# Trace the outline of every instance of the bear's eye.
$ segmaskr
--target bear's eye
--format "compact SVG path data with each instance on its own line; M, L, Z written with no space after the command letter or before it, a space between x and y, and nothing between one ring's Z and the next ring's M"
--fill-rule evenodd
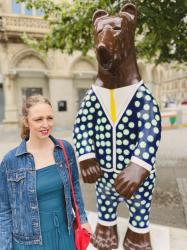
M117 26L112 29L116 30L121 30L121 27Z
M102 32L102 29L101 29L97 31L97 35L98 34Z

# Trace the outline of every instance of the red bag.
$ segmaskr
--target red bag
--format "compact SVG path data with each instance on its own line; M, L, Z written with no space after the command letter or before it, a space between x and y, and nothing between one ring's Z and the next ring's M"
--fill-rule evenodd
M87 231L86 229L82 228L80 221L80 215L79 215L77 203L75 197L73 185L70 169L68 161L68 159L65 148L62 141L59 141L60 144L63 151L66 162L67 167L69 176L70 183L72 191L72 195L74 203L76 219L75 217L74 227L74 231L75 241L76 250L86 250L89 244L90 240L90 235Z

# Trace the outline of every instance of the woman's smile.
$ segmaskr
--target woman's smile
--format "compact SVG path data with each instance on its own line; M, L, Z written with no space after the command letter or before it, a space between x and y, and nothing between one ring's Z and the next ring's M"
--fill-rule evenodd
M45 130L41 130L40 133L45 136L49 134L49 129L43 129Z

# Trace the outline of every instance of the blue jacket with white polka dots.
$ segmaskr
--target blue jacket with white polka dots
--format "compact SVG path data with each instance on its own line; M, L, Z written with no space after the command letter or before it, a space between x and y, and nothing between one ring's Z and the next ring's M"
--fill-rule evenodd
M114 172L119 173L128 165L130 161L134 162L150 171L150 172L155 171L155 164L156 154L159 144L161 136L161 118L159 108L155 100L146 85L143 82L136 90L121 114L118 118L115 124L112 123L97 95L97 94L94 90L93 86L88 90L83 100L75 122L73 136L75 146L79 161L85 160L91 158L96 158L102 170L109 172Z

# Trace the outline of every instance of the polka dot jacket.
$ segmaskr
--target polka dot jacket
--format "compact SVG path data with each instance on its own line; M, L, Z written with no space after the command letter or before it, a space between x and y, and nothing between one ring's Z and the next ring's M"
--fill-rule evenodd
M90 158L96 158L102 170L108 172L119 173L128 165L130 161L134 162L152 172L154 172L155 159L161 136L161 117L157 103L144 83L140 81L140 84L136 85L130 93L128 97L128 102L124 103L115 123L111 121L110 116L105 104L99 96L93 85L87 92L84 98L77 116L74 127L73 138L79 162L80 161Z

